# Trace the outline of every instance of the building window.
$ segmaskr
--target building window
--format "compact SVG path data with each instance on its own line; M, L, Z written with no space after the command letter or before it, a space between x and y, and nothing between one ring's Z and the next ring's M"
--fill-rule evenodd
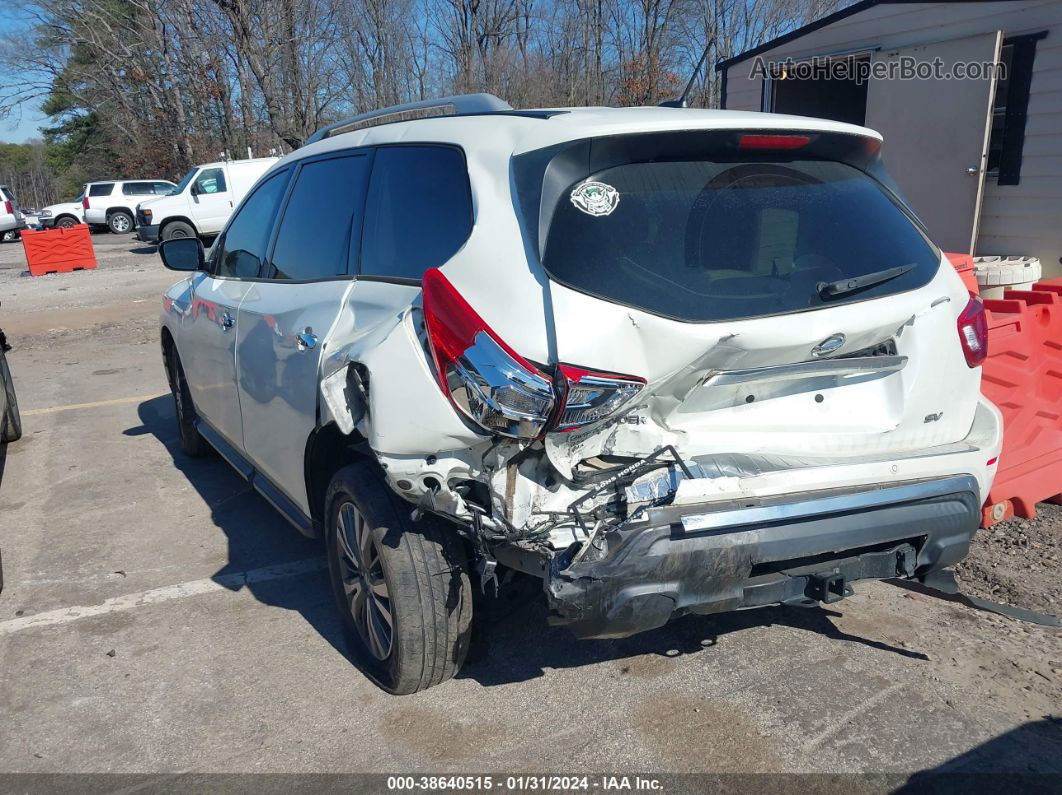
M999 185L1019 185L1029 96L1037 41L1046 37L1047 31L1038 33L1012 37L1004 40L999 61L1005 66L1004 74L997 81L992 120L988 157L988 170L990 175L996 176Z

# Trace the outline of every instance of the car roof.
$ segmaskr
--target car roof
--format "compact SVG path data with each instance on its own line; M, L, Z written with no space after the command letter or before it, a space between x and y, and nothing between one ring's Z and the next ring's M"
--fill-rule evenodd
M105 184L122 184L130 182L171 182L170 180L163 178L132 178L130 179L115 179L91 181L86 183L86 186Z
M236 167L249 164L266 163L270 163L274 162L279 158L273 157L264 157L262 158L256 158L239 160L219 161L194 165L193 168L203 169L208 168L213 168L225 166Z
M817 118L758 112L652 107L613 108L604 107L542 109L538 112L508 112L439 116L382 124L335 135L307 145L287 156L284 161L350 147L403 142L448 143L459 145L467 150L480 148L507 149L510 154L518 154L569 141L592 137L650 132L741 129L764 130L790 130L846 133L881 140L880 134L865 127Z

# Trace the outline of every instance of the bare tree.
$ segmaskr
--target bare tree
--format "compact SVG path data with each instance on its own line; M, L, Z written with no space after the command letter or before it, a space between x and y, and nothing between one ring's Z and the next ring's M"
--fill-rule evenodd
M8 0L7 5L25 27L0 38L0 116L42 102L51 120L50 142L65 149L67 178L179 173L197 161L298 147L315 129L344 114L430 96L488 90L519 106L646 104L674 96L683 86L708 41L713 41L707 64L693 91L692 104L717 105L719 80L711 64L832 10L839 0Z

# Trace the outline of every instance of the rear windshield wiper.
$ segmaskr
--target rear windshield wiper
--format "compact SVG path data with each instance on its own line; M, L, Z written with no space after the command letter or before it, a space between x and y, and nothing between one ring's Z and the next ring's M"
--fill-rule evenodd
M916 268L916 262L904 265L895 267L851 278L843 279L832 282L819 282L816 286L816 290L819 296L824 300L886 282L902 275Z

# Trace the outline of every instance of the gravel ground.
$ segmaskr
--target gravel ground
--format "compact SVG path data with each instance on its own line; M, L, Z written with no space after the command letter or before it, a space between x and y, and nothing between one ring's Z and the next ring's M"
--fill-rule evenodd
M967 559L956 568L963 591L988 599L1056 615L1062 614L1062 505L1039 504L1035 520L1013 519L979 531Z
M13 331L16 324L3 319L17 314L17 331L23 337L42 337L104 324L120 323L130 318L147 318L152 314L142 311L146 306L159 307L161 291L177 280L177 275L162 268L155 247L139 243L131 235L93 234L93 244L98 264L98 269L33 277L29 275L22 246L19 242L0 244L0 326Z

